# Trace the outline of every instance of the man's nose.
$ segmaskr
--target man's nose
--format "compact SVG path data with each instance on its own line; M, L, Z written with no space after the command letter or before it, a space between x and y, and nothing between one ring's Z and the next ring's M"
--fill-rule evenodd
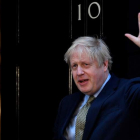
M83 67L78 66L77 71L77 75L81 75L85 73L84 72L82 68Z

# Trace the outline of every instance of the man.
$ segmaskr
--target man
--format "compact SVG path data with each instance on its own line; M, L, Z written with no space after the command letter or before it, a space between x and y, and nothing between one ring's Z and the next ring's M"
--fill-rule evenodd
M136 78L129 80L117 77L109 72L111 68L112 62L110 54L108 48L103 40L90 37L80 37L74 41L72 45L68 50L65 55L65 60L69 65L71 69L74 81L79 90L79 92L67 96L61 101L58 112L58 115L56 119L54 130L54 140L117 140L140 140L140 78ZM131 40L140 48L140 32L137 38L130 34L124 34ZM140 29L140 12L138 15L138 19L139 31ZM92 99L89 103L89 101L92 97Z

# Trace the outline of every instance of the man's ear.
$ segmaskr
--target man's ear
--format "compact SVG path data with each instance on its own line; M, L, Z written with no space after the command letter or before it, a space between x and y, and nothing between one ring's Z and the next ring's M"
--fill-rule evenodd
M105 60L103 64L104 66L104 71L107 71L108 69L108 60Z

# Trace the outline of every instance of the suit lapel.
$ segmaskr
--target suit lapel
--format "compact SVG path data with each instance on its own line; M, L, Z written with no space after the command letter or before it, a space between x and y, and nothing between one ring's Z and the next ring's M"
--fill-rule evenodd
M85 95L80 92L79 92L77 93L76 93L72 95L71 94L71 98L70 101L69 99L70 103L67 109L67 115L64 116L67 117L62 120L65 120L62 131L64 131L67 126L67 125L72 117L73 114L78 105L83 98L84 96Z
M83 140L87 140L91 132L93 132L95 125L96 119L97 119L102 106L102 105L107 98L112 94L114 93L116 88L117 88L119 81L119 79L114 75L112 75L111 78L105 86L101 92L98 96L92 103L87 115L87 118L84 132L83 139Z

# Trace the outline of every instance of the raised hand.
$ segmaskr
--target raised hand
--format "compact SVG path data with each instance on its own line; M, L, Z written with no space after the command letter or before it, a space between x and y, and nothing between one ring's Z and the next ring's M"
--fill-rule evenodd
M125 34L125 36L133 42L139 47L140 47L140 13L138 13L138 22L139 32L138 37L136 37L128 33Z

